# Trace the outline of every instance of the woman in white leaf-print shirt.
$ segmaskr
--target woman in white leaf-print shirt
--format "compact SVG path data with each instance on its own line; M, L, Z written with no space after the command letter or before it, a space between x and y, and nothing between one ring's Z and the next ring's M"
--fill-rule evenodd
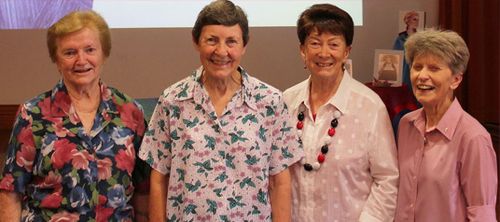
M199 53L202 66L190 76L171 86L164 91L153 114L141 148L139 156L152 166L150 213L152 221L185 221L272 221L290 221L291 190L288 167L298 161L303 155L297 136L289 121L290 118L280 92L276 89L248 75L246 71L239 66L248 41L248 24L246 16L240 8L229 1L219 0L209 4L200 12L192 32L194 45Z

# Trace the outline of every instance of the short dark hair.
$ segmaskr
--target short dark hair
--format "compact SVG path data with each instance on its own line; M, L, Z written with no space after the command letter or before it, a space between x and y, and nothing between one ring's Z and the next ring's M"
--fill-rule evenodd
M352 44L354 32L354 24L351 16L345 11L332 4L314 4L309 8L302 12L297 22L297 34L301 45L304 45L306 39L313 31L317 31L319 33L329 33L337 35L343 35L345 39L347 46L350 46Z
M197 19L194 26L192 30L192 35L193 41L198 44L201 33L203 27L209 25L217 25L232 26L238 24L242 30L242 34L244 46L248 43L249 37L249 30L247 17L244 11L240 7L236 5L232 2L228 0L217 0L212 2L203 8L198 15Z

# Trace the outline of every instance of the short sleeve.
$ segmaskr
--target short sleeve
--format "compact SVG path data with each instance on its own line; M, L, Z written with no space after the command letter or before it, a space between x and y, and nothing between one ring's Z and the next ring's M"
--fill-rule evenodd
M150 121L142 142L139 152L139 157L152 167L154 169L163 174L169 174L171 162L171 151L170 120L171 109L170 106L166 100L166 96L162 95L159 100L159 101L154 110Z
M275 175L282 171L286 169L293 164L301 159L304 155L302 145L299 141L299 138L296 130L293 126L291 122L291 118L288 111L287 107L282 99L281 95L275 106L275 115L272 133L273 141L271 150L270 175Z
M24 193L26 189L26 185L31 182L33 169L35 158L37 152L32 127L32 117L28 113L26 106L21 106L19 110L14 124L13 129L8 145L6 161L0 181L0 190L12 191L20 193Z

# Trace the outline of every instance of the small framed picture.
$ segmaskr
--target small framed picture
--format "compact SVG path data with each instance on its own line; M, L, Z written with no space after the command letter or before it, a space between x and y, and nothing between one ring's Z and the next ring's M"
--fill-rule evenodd
M399 11L399 31L400 33L409 31L407 30L409 29L413 29L413 31L421 31L424 29L425 25L425 12L423 11L409 10L405 10L403 11Z
M374 86L395 87L400 87L402 84L403 55L403 50L392 50L376 49L375 52L374 65L373 84Z
M346 59L344 63L344 69L348 72L351 77L353 76L353 72L352 59Z

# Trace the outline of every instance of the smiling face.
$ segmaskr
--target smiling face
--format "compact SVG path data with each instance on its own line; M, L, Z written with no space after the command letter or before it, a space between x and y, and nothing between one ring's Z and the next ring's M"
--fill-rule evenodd
M344 62L348 57L351 47L346 45L345 38L341 35L336 35L328 33L323 33L319 34L317 31L313 31L306 39L304 44L300 47L302 57L306 66L311 73L311 75L315 75L319 77L329 77L342 75L343 71L342 67Z
M59 71L62 75L65 86L77 89L93 87L98 85L101 70L105 60L98 32L94 29L90 28L84 28L80 30L58 38L56 41L57 48L56 55L56 64Z
M202 30L199 41L195 46L200 55L200 59L205 71L205 74L209 77L219 79L223 79L228 78L232 75L236 74L238 66L240 65L241 59L246 50L242 36L242 31L239 25L228 26L220 25L207 25L202 28Z
M462 73L453 74L447 63L442 60L441 58L431 54L422 54L415 57L412 64L410 74L414 95L424 108L442 107L447 108L450 103L454 100L453 92L459 85L462 79Z

